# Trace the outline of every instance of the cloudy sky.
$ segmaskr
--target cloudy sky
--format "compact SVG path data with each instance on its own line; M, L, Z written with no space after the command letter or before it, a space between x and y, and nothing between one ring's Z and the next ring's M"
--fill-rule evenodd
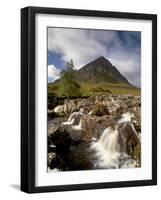
M59 78L61 70L66 66L66 62L68 62L73 58L76 69L79 69L86 64L99 57L99 56L103 56L110 60L113 65L134 85L140 87L141 69L141 32L123 31L100 30L80 29L58 28L48 28L48 82L51 82Z

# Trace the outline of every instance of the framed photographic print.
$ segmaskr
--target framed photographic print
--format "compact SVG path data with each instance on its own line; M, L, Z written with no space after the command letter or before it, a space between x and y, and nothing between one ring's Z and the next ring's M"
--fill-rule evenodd
M28 193L109 188L153 185L157 185L157 16L153 14L145 14L69 9L33 7L28 7L21 10L21 190Z

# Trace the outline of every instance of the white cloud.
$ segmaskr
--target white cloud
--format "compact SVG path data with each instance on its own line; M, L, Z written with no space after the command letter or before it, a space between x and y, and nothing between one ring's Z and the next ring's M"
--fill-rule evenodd
M60 78L60 72L61 70L57 68L53 65L48 65L48 82L52 82L55 81L55 80Z
M108 58L110 61L120 72L122 74L127 78L129 82L138 87L140 87L141 83L140 74L141 73L140 64L136 62L132 59L124 60L123 59L121 60Z
M138 87L142 86L141 85L141 59L140 48L136 47L136 48L131 47L125 48L125 49L121 47L122 48L115 48L110 49L110 55L106 58L110 60L110 61L120 72L122 74L127 78L129 82ZM130 40L129 44L131 42ZM126 39L128 39L127 37Z
M112 64L116 66L118 69L129 81L137 86L140 86L140 62L138 59L138 53L136 48L132 48L129 52L130 47L125 47L125 45L119 37L116 31L102 31L78 29L53 28L48 28L48 51L52 51L61 54L61 59L66 62L73 58L76 69L78 69L100 56L103 56L111 59ZM130 39L130 34L127 34L126 40L127 46ZM132 42L129 42L129 45L132 45Z
M72 58L74 61L77 69L81 67L96 58L100 56L107 56L107 47L104 42L106 41L107 42L112 40L116 37L116 33L114 31L110 31L105 33L105 31L101 31L99 35L94 31L93 30L87 31L89 30L77 29L67 29L53 28L49 28L48 31L48 50L50 51L54 51L62 54L62 59L67 62Z

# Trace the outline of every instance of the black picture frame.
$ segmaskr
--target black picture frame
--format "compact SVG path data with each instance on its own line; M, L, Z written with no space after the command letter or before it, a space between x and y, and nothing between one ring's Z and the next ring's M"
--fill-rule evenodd
M123 187L140 186L157 185L157 15L151 14L126 13L120 12L99 11L93 10L84 10L66 9L56 8L34 7L27 7L21 9L21 190L28 193L49 192L75 190L95 189L112 188ZM35 75L35 18L36 14L56 14L63 15L82 16L99 17L116 18L129 19L148 20L152 20L152 179L148 180L129 181L113 182L109 182L82 184L70 185L48 186L36 187L35 184L35 119Z

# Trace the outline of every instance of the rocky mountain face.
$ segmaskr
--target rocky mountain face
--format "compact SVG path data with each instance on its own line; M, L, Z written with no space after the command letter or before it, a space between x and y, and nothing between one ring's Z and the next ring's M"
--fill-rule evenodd
M80 82L97 82L122 83L129 83L127 79L116 69L116 67L111 64L111 62L102 56L89 63L80 69L76 72L76 80Z

